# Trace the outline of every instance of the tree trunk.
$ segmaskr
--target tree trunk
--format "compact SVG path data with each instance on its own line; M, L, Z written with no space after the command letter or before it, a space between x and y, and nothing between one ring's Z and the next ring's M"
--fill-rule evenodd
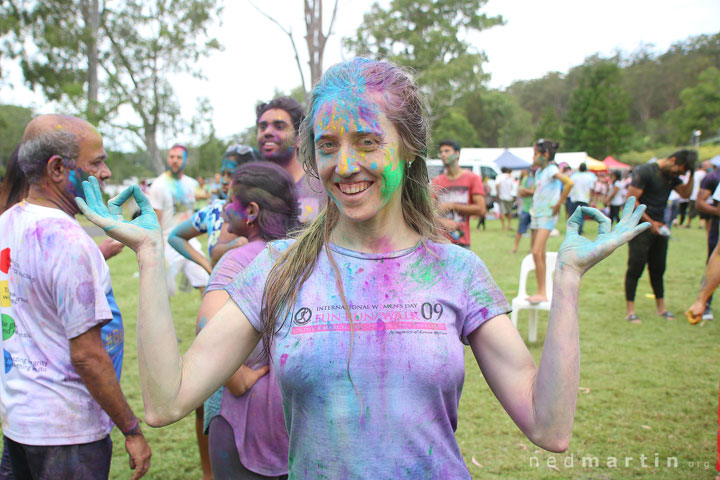
M87 71L87 85L88 83L86 116L88 121L96 126L100 120L99 115L98 92L99 88L98 83L98 35L100 22L99 15L99 0L83 0L81 3L81 9L85 24L85 34L88 66Z
M145 125L144 128L145 142L148 153L150 157L152 166L158 175L165 171L165 167L160 150L157 144L156 137L156 130L154 125Z

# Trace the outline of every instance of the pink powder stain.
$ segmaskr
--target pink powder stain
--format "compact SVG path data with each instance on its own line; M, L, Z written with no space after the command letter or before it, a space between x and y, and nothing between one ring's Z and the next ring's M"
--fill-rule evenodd
M280 362L280 367L283 368L284 368L285 365L289 354L285 353L281 355Z

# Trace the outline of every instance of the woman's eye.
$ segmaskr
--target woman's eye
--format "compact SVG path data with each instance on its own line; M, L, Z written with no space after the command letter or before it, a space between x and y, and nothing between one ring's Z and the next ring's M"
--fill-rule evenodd
M364 148L371 148L377 146L377 142L373 139L369 138L365 138L360 141L360 145Z
M334 142L328 141L324 141L326 142L321 142L318 147L321 150L326 151L331 149L334 148L335 144Z

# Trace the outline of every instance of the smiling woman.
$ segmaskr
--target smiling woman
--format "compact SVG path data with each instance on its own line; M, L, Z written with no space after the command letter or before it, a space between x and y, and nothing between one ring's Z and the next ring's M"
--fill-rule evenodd
M157 230L141 228L141 222L152 223L154 214L138 189L128 190L110 202L113 211L132 195L137 199L143 214L133 223L112 216L102 204L79 202L89 219L105 227L108 234L136 249L140 266L140 296L138 322L138 350L147 422L160 427L185 416L237 370L263 336L266 355L270 352L280 388L289 440L289 478L470 478L454 435L465 374L464 345L470 345L485 379L514 422L537 445L557 452L567 448L572 427L579 377L577 302L581 275L649 225L637 225L644 208L634 209L634 200L626 204L623 218L612 232L607 218L594 209L582 207L569 220L566 238L558 254L549 324L541 362L538 368L508 317L509 305L484 264L473 252L445 242L437 225L424 156L429 133L419 89L409 73L391 63L356 59L330 67L313 91L310 109L299 132L299 156L307 171L320 178L332 201L295 239L272 242L226 289L231 299L213 317L182 358L178 353L162 272L162 241ZM578 235L578 224L584 214L600 222L598 238L593 242ZM236 212L240 219L253 213L244 206Z

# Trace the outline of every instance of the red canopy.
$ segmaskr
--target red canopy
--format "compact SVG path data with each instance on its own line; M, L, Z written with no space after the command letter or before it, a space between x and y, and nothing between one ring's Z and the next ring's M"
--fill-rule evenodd
M625 164L618 161L611 156L607 156L602 162L605 164L608 169L626 169L630 168L630 165Z

